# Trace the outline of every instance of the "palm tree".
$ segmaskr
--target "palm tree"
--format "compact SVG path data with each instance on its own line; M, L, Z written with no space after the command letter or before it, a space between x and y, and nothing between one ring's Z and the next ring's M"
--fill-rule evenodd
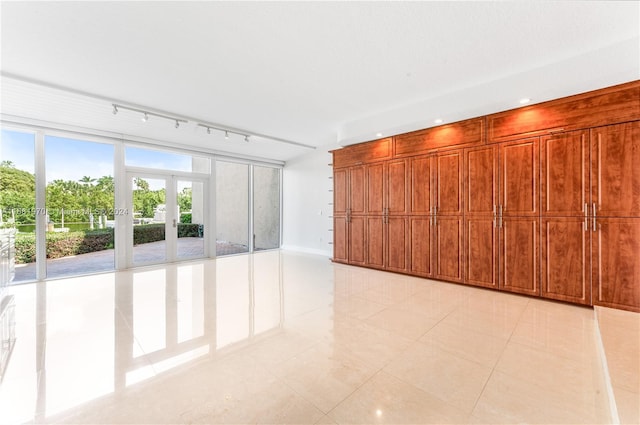
M79 180L79 182L86 186L91 186L93 182L94 182L97 180L88 176L83 176L83 178Z

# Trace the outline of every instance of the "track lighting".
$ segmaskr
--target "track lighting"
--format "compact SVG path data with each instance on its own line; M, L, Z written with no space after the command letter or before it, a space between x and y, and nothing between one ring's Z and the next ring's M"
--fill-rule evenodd
M118 113L120 109L128 110L131 111L143 114L142 119L141 117L142 122L147 122L150 116L153 116L173 121L175 121L175 128L179 128L180 123L187 123L188 121L184 119L174 117L158 113L148 111L136 108L125 106L117 104L112 104L113 108L113 113L114 115Z
M205 128L207 132L207 134L211 134L211 130L217 130L224 133L225 140L229 140L230 133L232 134L244 137L245 142L249 142L251 135L243 131L237 131L219 127L209 124L198 123L197 126ZM291 141L286 143L292 143Z
M254 133L244 130L215 124L213 125L209 123L205 124L197 122L197 126L205 128L210 135L213 129L224 133L225 140L228 140L230 134L244 137L245 142L249 142L249 138L254 136L260 139L270 140L276 142L289 144L311 149L315 149L317 147L293 141L279 138L258 133ZM112 112L115 116L121 109L139 113L143 115L141 120L146 123L151 116L173 121L175 123L174 127L178 129L182 123L187 124L190 122L186 119L173 116L149 111L134 107L124 106L120 104L112 103L113 108ZM190 120L195 121L195 119L189 118Z

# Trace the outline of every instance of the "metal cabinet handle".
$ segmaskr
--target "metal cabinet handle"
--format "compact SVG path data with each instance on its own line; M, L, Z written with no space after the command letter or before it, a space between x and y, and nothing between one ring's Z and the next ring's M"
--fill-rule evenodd
M493 208L493 225L495 229L497 226L497 217L496 210L496 206L494 203Z
M503 209L502 205L499 205L499 219L498 217L499 222L499 226L497 227L502 228L503 226Z
M593 223L592 221L593 229L592 227L593 232L596 232L597 230L596 220L597 218L596 203L593 203L592 205L593 219Z
M588 205L586 202L584 205L584 230L587 231L588 231Z

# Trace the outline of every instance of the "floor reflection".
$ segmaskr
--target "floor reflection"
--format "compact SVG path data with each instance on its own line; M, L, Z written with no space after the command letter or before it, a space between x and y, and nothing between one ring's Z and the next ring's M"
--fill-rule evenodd
M61 419L71 409L90 409L97 400L115 397L135 384L154 385L151 381L179 366L184 366L199 360L218 357L236 348L245 346L261 334L278 332L284 321L282 266L282 255L278 250L257 254L158 266L129 271L30 284L11 288L17 301L18 343L4 383L0 388L0 422L7 423L30 421L49 422Z

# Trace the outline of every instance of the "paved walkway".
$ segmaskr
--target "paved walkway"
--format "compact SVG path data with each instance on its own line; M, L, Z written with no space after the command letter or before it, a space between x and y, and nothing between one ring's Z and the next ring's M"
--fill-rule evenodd
M114 250L110 249L90 253L47 260L47 277L51 278L115 270ZM165 241L159 241L140 245L134 246L134 263L140 263L165 262ZM200 238L187 238L178 238L177 244L178 250L178 258L187 258L202 257L204 253L204 240ZM14 282L36 280L36 262L23 265L16 265L16 272ZM248 248L244 245L225 242L216 242L216 256L248 252Z

